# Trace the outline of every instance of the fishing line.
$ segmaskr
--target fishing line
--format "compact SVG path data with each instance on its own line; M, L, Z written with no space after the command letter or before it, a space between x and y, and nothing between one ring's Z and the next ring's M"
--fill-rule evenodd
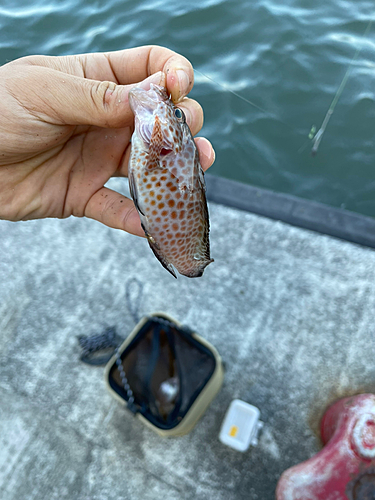
M245 98L241 95L234 91L230 89L225 85L215 80L211 77L207 75L196 69L194 69L195 72L201 75L214 83L222 88L226 91L234 95L238 98L272 118L287 126L293 130L295 130L295 127L280 119L275 115L269 112L255 103Z
M345 87L349 77L352 67L352 66L358 57L362 49L362 44L360 44L355 53L349 65L345 74L328 110L321 126L317 133L312 137L313 145L311 153L314 157L317 154L318 148L330 118L332 116L335 107ZM372 26L373 20L371 19L368 24L361 38L364 39L367 35ZM313 130L314 126L313 126L310 133L311 134Z
M321 126L317 132L315 125L312 126L308 135L308 140L298 151L299 153L303 151L308 144L311 139L313 143L311 151L311 155L315 156L329 121L333 113L339 99L345 87L351 72L352 67L355 61L356 61L362 50L362 43L357 49L350 63L327 112ZM253 107L257 109L266 115L282 123L294 131L295 131L295 127L284 121L279 119L277 116L269 112L255 103L245 98L236 92L230 89L225 85L215 80L211 77L197 69L194 69L194 71L222 88ZM368 35L373 23L373 18L368 23L366 28L362 36L362 40Z

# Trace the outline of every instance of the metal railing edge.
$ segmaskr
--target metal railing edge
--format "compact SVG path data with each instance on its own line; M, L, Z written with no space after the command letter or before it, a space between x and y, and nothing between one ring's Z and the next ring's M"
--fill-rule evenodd
M294 226L314 231L364 246L375 248L375 219L370 217L302 198L257 187L210 174L206 174L207 198L210 201L284 222Z

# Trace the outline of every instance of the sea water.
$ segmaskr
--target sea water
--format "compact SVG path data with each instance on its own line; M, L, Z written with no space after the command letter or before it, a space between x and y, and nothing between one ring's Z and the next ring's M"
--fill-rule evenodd
M235 0L144 1L92 0L2 0L0 6L0 65L23 55L39 53L53 55L115 50L147 44L160 44L184 54L198 70L191 96L200 102L205 111L205 124L201 133L211 140L216 150L217 160L211 173L280 192L288 193L375 217L375 24L365 38L364 33L375 13L373 1L361 0L327 0L323 2L308 0L261 0L257 1ZM311 155L312 142L308 137L313 125L319 129L349 66L350 75L325 131L316 156ZM230 92L237 93L257 106L252 106ZM358 58L352 60L359 47Z

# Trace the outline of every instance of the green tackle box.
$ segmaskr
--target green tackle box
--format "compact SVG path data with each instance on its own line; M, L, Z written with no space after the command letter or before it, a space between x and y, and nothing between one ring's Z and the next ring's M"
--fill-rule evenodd
M120 403L127 406L145 424L163 437L180 436L190 432L220 389L223 382L224 372L222 361L216 349L207 341L165 313L157 312L142 319L107 364L105 371L105 379L108 390Z

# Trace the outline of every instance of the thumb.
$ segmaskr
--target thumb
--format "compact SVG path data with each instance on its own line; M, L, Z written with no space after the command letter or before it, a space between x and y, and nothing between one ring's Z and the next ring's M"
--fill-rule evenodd
M139 86L148 91L151 83L165 86L165 74L161 71L156 73L139 83L128 85L118 85L113 82L92 80L68 74L49 68L35 66L30 68L32 74L27 74L28 88L33 89L30 94L31 106L34 115L39 113L42 119L56 124L73 125L93 125L101 127L121 127L129 125L133 120L133 114L128 103L128 94L131 88Z

